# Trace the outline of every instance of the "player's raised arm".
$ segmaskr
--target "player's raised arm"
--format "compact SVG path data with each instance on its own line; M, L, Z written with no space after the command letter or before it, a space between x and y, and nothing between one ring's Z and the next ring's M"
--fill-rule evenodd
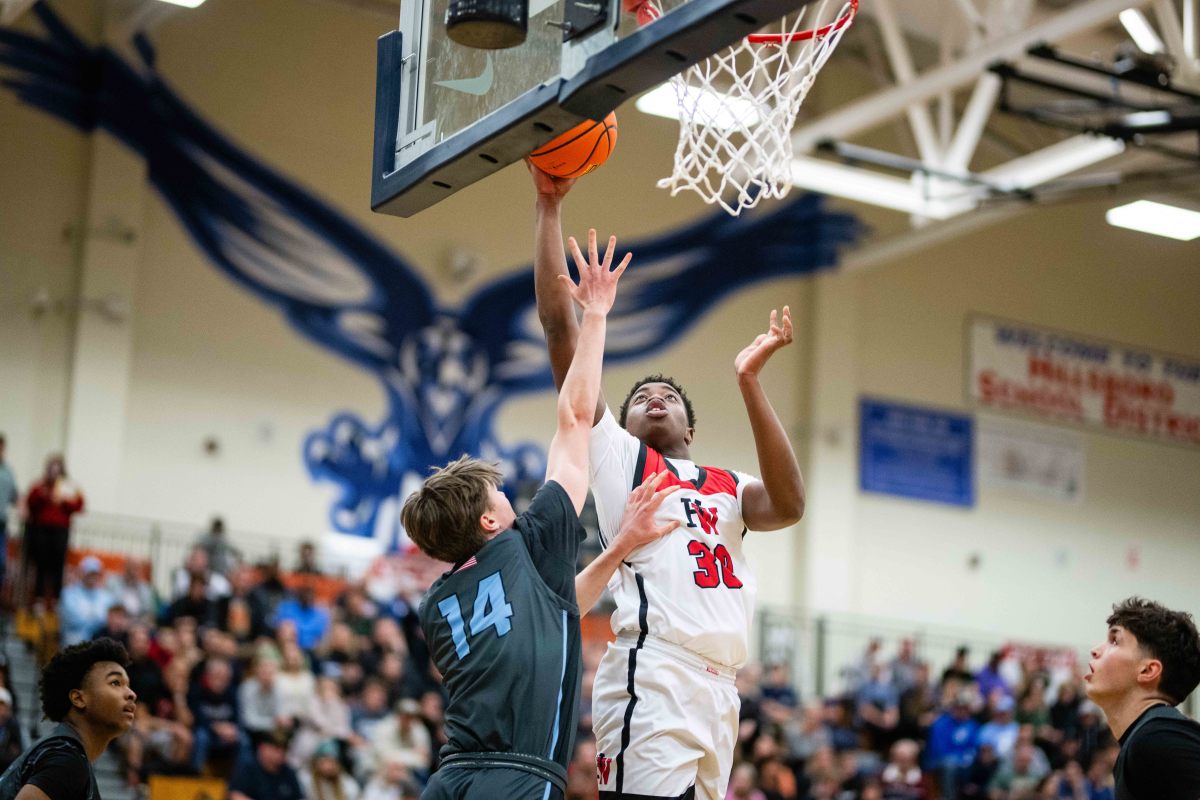
M546 337L549 357L556 388L560 390L572 361L579 334L579 325L572 300L569 293L558 277L568 275L563 245L561 219L561 202L576 180L551 176L527 161L536 190L535 218L535 249L534 262L536 302L540 320ZM599 393L593 421L598 421L603 414L605 403L603 393ZM596 254L595 231L589 235L589 253ZM610 252L615 240L614 236L610 241Z
M633 551L662 537L681 524L679 520L669 520L663 525L655 525L655 514L665 498L680 488L678 484L658 489L667 474L665 470L653 475L634 490L628 500L617 536L603 550L575 579L576 596L580 615L586 615L598 600L610 577L620 565Z
M802 517L805 504L805 490L799 465L785 430L759 383L758 375L773 353L792 342L793 332L789 307L784 305L781 320L772 309L768 332L761 334L735 357L735 370L750 422L758 457L761 480L750 483L743 491L743 518L748 528L761 531L775 530L795 523Z
M617 282L633 256L628 253L614 270L611 266L615 242L614 238L601 261L593 247L589 249L589 256L585 259L573 237L569 244L579 270L580 280L578 286L565 273L556 277L569 298L581 307L583 313L574 355L560 389L557 408L557 429L548 452L547 480L557 481L568 494L577 512L581 510L586 497L588 482L588 444L598 398L606 328L606 319L615 299ZM594 244L596 234L593 228L589 237Z

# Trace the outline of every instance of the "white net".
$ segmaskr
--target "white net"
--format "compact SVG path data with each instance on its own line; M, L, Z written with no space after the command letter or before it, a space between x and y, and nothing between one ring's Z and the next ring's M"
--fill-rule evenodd
M750 37L676 75L670 82L677 100L681 130L672 175L657 182L659 187L669 189L672 196L690 190L735 216L767 197L783 198L790 189L793 154L791 134L799 109L818 73L848 28L857 10L857 0L818 0L780 21L772 31Z

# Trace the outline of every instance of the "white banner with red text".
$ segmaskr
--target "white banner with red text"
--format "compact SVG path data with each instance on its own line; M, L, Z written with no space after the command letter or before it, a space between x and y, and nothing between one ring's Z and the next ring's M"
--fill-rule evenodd
M1200 359L1175 356L1059 331L985 317L971 317L967 327L969 397L980 406L1001 411L1015 412L1107 431L1200 448Z

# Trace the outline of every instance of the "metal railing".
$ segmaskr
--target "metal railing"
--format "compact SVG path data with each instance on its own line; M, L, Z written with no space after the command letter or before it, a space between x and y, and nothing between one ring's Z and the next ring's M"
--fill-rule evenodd
M111 552L149 561L154 586L163 598L171 597L171 573L183 563L188 553L203 533L204 526L191 523L166 521L125 515L89 512L75 516L72 522L70 546ZM272 557L280 557L286 569L300 541L245 531L227 530L225 536L230 545L238 552L245 563L257 563Z

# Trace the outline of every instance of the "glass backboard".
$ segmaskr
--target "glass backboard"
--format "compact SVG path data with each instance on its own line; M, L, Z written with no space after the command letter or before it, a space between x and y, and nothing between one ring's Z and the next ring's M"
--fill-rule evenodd
M444 23L449 0L403 0L399 30L383 35L378 44L375 146L372 186L372 209L408 217L512 163L586 119L599 119L625 101L805 4L809 0L665 0L662 17L640 28L634 15L622 11L621 0L529 0L527 39L521 46L499 50L484 50L463 46L448 38Z

